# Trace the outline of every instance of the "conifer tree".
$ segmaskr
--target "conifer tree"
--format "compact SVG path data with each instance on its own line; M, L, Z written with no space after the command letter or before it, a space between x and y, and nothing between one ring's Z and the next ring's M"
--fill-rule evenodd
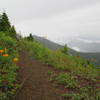
M31 41L34 41L33 35L30 33L29 37L27 39Z
M16 38L16 34L17 34L14 26L10 26L12 27L9 29L9 36L14 37L12 38Z
M11 27L7 14L5 12L1 15L0 24L0 31L4 31L4 32L9 30Z
M68 48L66 44L63 49L61 51L66 54L68 54Z
M0 32L2 30L2 26L1 22L2 18L2 15L0 13Z

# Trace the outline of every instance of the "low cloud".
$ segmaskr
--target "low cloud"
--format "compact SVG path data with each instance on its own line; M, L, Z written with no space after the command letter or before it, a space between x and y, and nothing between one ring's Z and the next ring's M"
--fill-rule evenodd
M78 38L76 39L82 42L88 43L92 44L90 43L100 43L100 40L94 40L96 41L92 40L88 40L80 38Z
M71 47L72 49L77 51L80 52L81 50L77 47Z

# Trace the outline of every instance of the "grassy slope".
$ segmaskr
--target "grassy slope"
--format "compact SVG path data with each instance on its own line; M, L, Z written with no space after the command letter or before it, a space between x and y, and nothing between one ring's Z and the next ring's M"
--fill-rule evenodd
M90 60L93 65L94 63L94 65L99 67L100 63L100 53L86 53L78 52L70 48L69 49L69 53L73 55L77 55L77 54L81 56L81 57L85 57L84 58L89 60L89 62ZM53 42L49 40L42 37L34 36L33 36L36 41L38 41L46 47L52 50L55 50L63 48L63 46Z
M34 37L33 35L34 39L42 44L46 47L52 50L55 50L63 48L63 46L49 40L45 38L37 36L34 35Z
M66 89L67 88L75 89L75 94L74 92L70 93L70 91L68 94L64 94L62 95L68 98L71 98L71 100L82 100L80 99L84 98L84 100L99 100L100 98L99 92L100 93L99 83L100 69L96 69L91 65L88 64L87 61L82 58L73 56L66 55L64 54L60 51L53 51L44 47L44 46L39 43L35 41L33 42L25 40L22 40L20 44L25 48L29 51L30 56L36 57L38 59L42 62L52 66L53 67L61 70L65 72L57 73L54 72L52 76L51 74L51 80L52 80L58 84L64 85ZM82 82L83 79L83 84Z

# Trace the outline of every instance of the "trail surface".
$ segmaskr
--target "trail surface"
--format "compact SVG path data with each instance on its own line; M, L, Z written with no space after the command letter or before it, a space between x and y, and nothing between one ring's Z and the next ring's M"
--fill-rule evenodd
M60 92L64 90L59 90L58 88L48 81L49 78L47 74L48 72L48 71L52 70L52 68L46 65L41 63L33 58L29 57L26 51L22 50L20 53L20 60L17 65L19 66L18 75L18 79L19 83L23 83L22 87L21 88L17 93L15 97L15 100L63 100L60 95Z

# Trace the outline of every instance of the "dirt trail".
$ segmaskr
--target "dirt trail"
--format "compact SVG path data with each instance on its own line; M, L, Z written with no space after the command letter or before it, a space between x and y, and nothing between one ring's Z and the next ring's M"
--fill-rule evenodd
M24 83L22 87L18 93L16 95L15 100L63 100L60 95L60 91L62 91L58 89L58 88L48 81L48 77L47 72L53 69L48 66L44 64L42 64L38 61L28 56L27 52L25 51L21 51L20 54L20 61L18 63L19 68L20 66L18 73L18 79L21 84L24 80Z

